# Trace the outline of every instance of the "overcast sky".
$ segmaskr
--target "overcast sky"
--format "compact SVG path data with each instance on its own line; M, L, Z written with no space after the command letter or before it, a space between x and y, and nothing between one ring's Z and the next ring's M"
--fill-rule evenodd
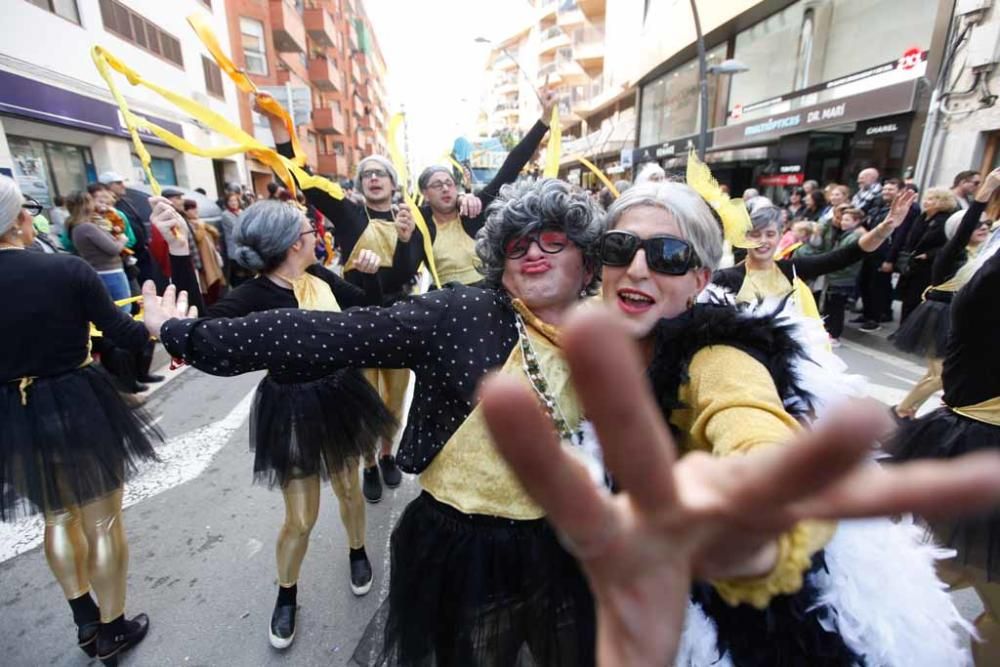
M474 43L478 35L492 40L507 36L530 17L530 10L525 0L363 0L387 65L387 80L390 114L406 108L411 167L415 172L427 165L440 162L458 135L473 137L487 75L485 67L489 51L489 45Z

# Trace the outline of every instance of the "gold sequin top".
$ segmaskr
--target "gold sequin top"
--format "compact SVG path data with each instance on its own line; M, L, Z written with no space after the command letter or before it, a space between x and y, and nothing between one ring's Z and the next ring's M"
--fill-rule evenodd
M437 231L433 246L434 258L438 275L442 285L452 282L457 282L468 285L480 282L484 276L477 270L478 260L475 250L475 241L466 232L459 217L446 221L434 219Z

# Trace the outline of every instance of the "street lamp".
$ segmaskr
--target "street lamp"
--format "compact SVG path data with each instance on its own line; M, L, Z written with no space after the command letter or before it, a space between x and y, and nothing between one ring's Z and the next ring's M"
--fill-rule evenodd
M716 65L708 66L706 56L705 45L700 23L699 14L695 0L690 1L696 32L697 48L699 68L700 114L699 133L697 149L699 159L704 161L707 141L708 125L708 88L707 77L709 73L716 74L735 74L748 71L749 67L735 59L728 59Z
M534 91L539 102L544 109L544 103L536 87L527 73L516 58L510 53L506 47L501 45L500 50L512 60L520 74L524 76L525 80L529 83L530 87ZM481 36L474 38L474 42L477 43L492 45L494 43L487 38Z

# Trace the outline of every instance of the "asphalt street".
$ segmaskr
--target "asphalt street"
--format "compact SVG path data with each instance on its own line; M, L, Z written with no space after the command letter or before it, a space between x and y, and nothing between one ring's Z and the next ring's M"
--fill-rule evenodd
M387 491L379 505L368 505L367 547L376 581L368 596L355 599L348 586L348 552L333 493L327 489L300 579L298 633L292 648L280 653L268 646L267 629L275 594L274 542L284 514L279 492L251 485L252 457L248 449L248 417L252 392L261 374L216 379L192 369L183 369L149 395L146 405L166 435L161 449L162 462L145 467L129 487L125 520L131 550L128 613L147 612L151 618L150 635L123 663L127 665L344 665L387 589L388 535L406 504L418 491L416 480L407 476L400 488ZM0 664L82 666L89 661L75 645L75 631L68 608L47 567L41 547L41 521L37 517L0 527ZM868 377L872 395L887 404L895 403L923 371L918 362L891 354L884 347L856 335L837 351L852 372ZM966 617L973 618L982 610L973 594L960 591L955 598Z

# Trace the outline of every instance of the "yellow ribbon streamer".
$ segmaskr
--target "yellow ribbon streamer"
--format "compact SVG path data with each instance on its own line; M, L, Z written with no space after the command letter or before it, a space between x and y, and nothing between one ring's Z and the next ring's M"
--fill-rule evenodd
M128 305L142 301L143 297L141 296L136 296L128 298L114 301L115 305L119 307L121 306ZM102 332L92 323L90 323L90 336L91 338L103 336ZM143 321L143 312L141 309L140 312L133 316L134 321Z
M268 95L259 95L259 91L255 83L250 79L245 70L238 68L235 64L222 49L209 23L209 16L204 13L194 13L187 17L188 22L212 56L222 71L226 73L240 90L244 93L252 93L258 96L257 103L265 110L281 118L291 139L295 163L299 166L305 166L305 155L296 132L293 120L286 110L272 97Z
M587 168L608 188L612 195L616 198L620 197L620 193L609 178L599 168L584 157L581 156L576 159Z
M543 177L548 178L558 178L559 166L561 155L561 126L558 107L558 104L553 106L549 128L549 137L546 154L546 165L543 171Z
M296 183L303 189L317 188L337 199L342 199L344 194L339 185L320 176L309 174L292 159L284 157L217 113L200 105L192 100L144 79L141 75L102 47L95 45L92 49L92 57L97 68L119 106L154 194L160 195L160 187L153 176L150 167L151 158L143 145L138 133L138 127L151 132L176 150L207 158L224 157L240 153L247 153L272 169L295 196ZM210 148L197 146L148 120L131 112L126 101L117 88L112 77L112 70L122 73L132 85L141 85L156 93L208 128L236 142L234 145Z
M724 236L734 248L755 248L759 244L748 240L746 236L752 226L745 202L741 199L730 198L721 188L707 165L700 161L692 149L688 158L686 174L687 185L700 194L705 201L716 210L723 224Z
M391 159L399 177L399 183L405 204L410 208L417 228L422 233L425 257L436 287L440 288L441 284L438 276L434 259L432 240L425 220L410 192L409 177L405 159L399 147L397 137L399 128L403 121L403 113L395 113L391 119L388 130L388 147Z

